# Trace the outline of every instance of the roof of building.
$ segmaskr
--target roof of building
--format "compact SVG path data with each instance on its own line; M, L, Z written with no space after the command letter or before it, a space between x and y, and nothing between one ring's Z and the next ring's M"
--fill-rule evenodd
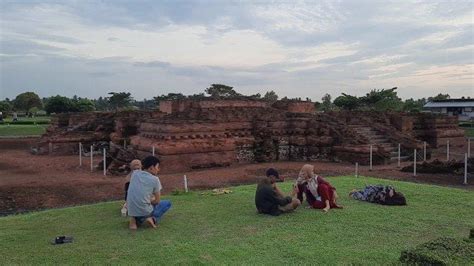
M460 100L462 101L455 101L456 99L452 99L450 102L449 100L437 101L429 102L424 105L424 108L435 108L454 107L474 107L474 99L457 99Z

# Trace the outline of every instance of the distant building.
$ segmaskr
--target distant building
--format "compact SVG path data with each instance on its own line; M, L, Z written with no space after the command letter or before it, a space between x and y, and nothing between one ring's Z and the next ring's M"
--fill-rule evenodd
M430 111L434 113L438 113L445 114L452 116L458 116L460 121L465 121L474 120L474 99L455 99L439 100L431 101L424 105L423 109Z

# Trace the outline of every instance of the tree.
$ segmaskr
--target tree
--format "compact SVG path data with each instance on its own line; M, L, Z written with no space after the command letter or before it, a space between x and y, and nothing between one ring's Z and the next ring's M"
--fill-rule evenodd
M349 110L354 110L360 107L361 103L358 97L342 93L342 96L337 97L334 101L334 104L342 109Z
M439 93L439 94L433 97L429 97L428 100L429 101L433 101L446 100L450 99L450 95L448 94L443 94Z
M36 93L32 92L27 92L19 94L15 99L14 102L14 108L17 110L28 112L32 107L42 108L42 102L38 95Z
M331 100L331 95L327 93L321 98L322 102L319 106L319 110L324 111L330 111L334 109L334 106Z
M263 101L264 100L268 102L273 103L277 101L279 97L272 89L271 91L267 91L263 97Z
M12 105L8 102L6 100L4 101L0 101L0 112L4 113L4 116L5 114L10 112L12 108Z
M46 105L45 106L45 110L48 114L55 113L74 112L77 110L75 105L73 101L69 98L58 95L49 98Z
M396 87L390 89L372 90L363 97L360 97L362 104L366 106L368 109L380 111L395 110L400 110L402 107L402 103L401 99L397 96Z
M133 99L131 96L131 93L123 92L118 93L114 92L110 92L109 95L111 95L108 99L108 101L113 108L117 109L124 108L130 106Z
M423 107L426 103L426 99L424 98L420 98L422 99L415 100L412 98L408 99L403 103L403 106L402 111L407 112L421 112L423 109Z
M99 99L93 100L94 106L95 104L95 109L101 111L105 111L109 109L109 104L108 100L102 97L97 98Z
M213 98L231 98L239 96L241 96L242 95L238 93L231 87L226 85L220 84L211 84L211 87L205 89L205 92L211 96Z
M94 101L93 103L91 100L84 98L80 98L74 101L73 99L73 106L76 112L87 112L94 111L95 109Z

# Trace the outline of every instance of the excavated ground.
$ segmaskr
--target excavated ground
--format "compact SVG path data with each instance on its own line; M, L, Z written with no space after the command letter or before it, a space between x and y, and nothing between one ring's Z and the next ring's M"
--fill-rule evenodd
M31 155L26 147L34 140L28 139L21 145L18 140L10 142L4 140L0 142L0 216L35 210L84 204L123 198L123 189L125 176L103 176L101 171L91 172L88 159L84 159L84 167L79 167L78 156L41 156ZM294 179L304 162L277 162L271 163L250 164L180 173L164 174L160 176L165 194L177 189L183 189L183 175L187 175L190 188L195 189L222 187L233 185L254 183L257 176L263 176L268 167L278 168L284 177ZM418 174L415 178L411 173L402 172L394 165L375 166L373 170L369 171L367 166L360 166L360 175L420 183L424 183L463 188L474 191L474 180L470 181L470 185L462 185L463 177L459 175L445 174ZM354 175L354 165L346 163L320 162L311 162L315 165L317 173L326 176ZM410 163L403 163L403 167Z

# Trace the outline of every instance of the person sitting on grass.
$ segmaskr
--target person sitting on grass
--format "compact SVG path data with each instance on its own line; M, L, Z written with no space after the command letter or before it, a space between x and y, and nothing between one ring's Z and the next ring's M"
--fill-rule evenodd
M272 169L276 171L267 171L267 177L262 178L259 183L257 187L255 198L255 202L257 210L260 213L267 214L275 216L295 210L301 203L295 196L297 192L297 188L294 186L291 196L285 196L280 189L276 186L276 177L278 176L278 172L274 169Z
M385 205L406 205L406 200L403 194L399 192L395 191L395 190L392 186L374 185L368 185L362 190L358 191L354 188L349 194L349 196L357 200L365 201Z
M126 177L126 182L124 186L125 192L125 201L121 210L122 217L127 215L127 194L130 183L131 177L134 171L137 170L141 170L142 168L142 164L140 160L136 159L135 159L130 162L130 167L131 171L130 172Z
M336 192L336 188L334 187L321 176L314 174L314 166L309 164L305 164L302 168L297 179L296 185L298 189L298 193L297 197L302 202L304 193L306 195L306 199L309 205L313 208L317 209L321 209L325 212L329 211L332 208L343 208L342 206L338 205L336 201L338 197Z
M156 228L160 219L171 207L171 202L168 200L161 200L161 194L162 186L158 177L156 176L160 170L160 163L159 159L153 156L149 156L142 160L142 164L143 170L135 170L132 174L128 191L127 199L128 213L130 217L129 228L133 230L145 222L151 227Z

